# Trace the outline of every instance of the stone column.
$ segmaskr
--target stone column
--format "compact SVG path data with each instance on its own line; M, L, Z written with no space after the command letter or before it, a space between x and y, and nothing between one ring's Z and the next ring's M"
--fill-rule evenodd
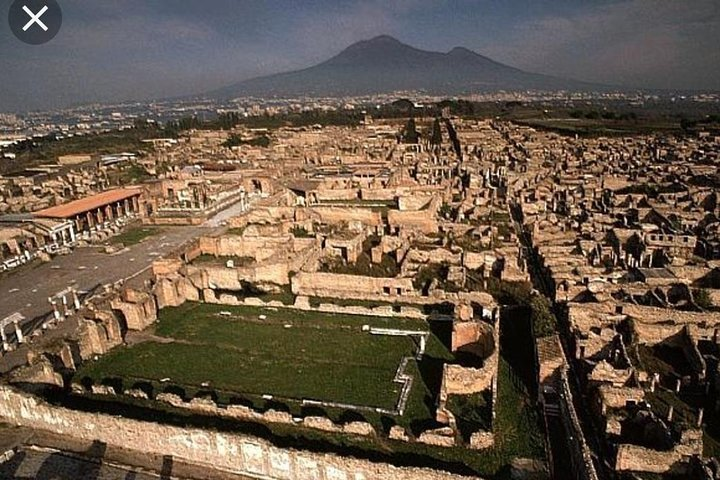
M62 302L63 306L64 316L67 317L71 316L72 312L71 308L69 308L68 304L67 297L66 295L62 295Z
M80 309L81 306L79 298L76 290L74 289L72 290L73 302L74 306L76 311Z
M0 336L2 340L2 350L4 351L8 351L10 350L10 346L8 342L7 336L5 332L4 327L0 327Z
M75 232L74 225L71 225L69 229L70 238L73 243L76 241L76 236Z
M59 310L57 306L57 302L51 298L49 298L49 301L53 309L53 315L56 320L60 320L61 315Z
M18 343L23 343L24 341L24 337L21 329L17 320L13 322L17 339Z

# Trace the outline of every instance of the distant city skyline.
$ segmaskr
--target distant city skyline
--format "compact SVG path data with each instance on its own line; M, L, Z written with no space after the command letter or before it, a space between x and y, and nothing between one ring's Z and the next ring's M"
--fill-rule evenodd
M81 103L152 99L201 93L256 76L308 67L329 58L354 42L386 33L414 47L444 52L461 45L500 62L534 72L633 88L720 91L720 3L715 0L674 1L670 0L619 0L577 1L523 0L501 1L463 0L412 0L351 2L346 0L264 1L198 0L127 0L122 2L73 0L58 0L63 10L63 25L57 36L47 45L33 46L20 43L11 33L5 17L11 1L5 0L0 35L0 112L55 108Z

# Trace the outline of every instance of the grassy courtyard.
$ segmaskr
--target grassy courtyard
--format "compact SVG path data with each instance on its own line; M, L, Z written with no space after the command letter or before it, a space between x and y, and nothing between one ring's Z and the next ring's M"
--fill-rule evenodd
M213 382L227 381L239 389L259 381L257 376L245 377L243 362L250 362L274 376L297 377L292 369L303 369L302 383L275 378L276 386L292 386L294 396L301 389L318 388L329 397L339 395L355 400L370 399L371 404L387 402L394 407L396 392L390 380L401 357L413 348L409 339L388 345L366 343L361 325L432 331L423 360L409 362L408 371L415 379L404 417L365 412L349 414L343 409L326 408L306 410L295 402L267 401L249 394L232 398L253 399L253 405L261 409L277 407L280 402L294 415L323 414L336 421L364 418L386 434L392 425L402 425L414 434L438 426L433 419L444 363L454 361L446 346L450 332L448 322L426 322L409 319L328 315L290 310L187 304L181 307L164 309L155 334L177 341L163 346L183 346L191 348L170 360L159 360L160 344L149 343L113 350L96 362L87 362L75 378L78 382L86 375L101 380L107 377L123 377L125 388L130 388L135 377L172 378L172 383L206 381L208 369L220 365ZM529 330L511 328L519 319L503 316L504 331L498 375L498 400L495 420L490 425L487 418L478 418L476 408L465 408L468 420L491 428L496 434L496 447L481 451L393 441L383 437L367 438L277 424L262 425L200 415L147 400L128 398L119 401L111 397L88 395L68 399L72 407L141 419L247 433L260 436L282 446L302 449L311 447L324 451L410 466L423 466L499 480L510 479L509 462L517 457L544 458L542 429L533 400L535 393L526 369L532 366L526 360L533 347L520 333L530 336ZM349 372L348 383L327 381L326 365L338 363ZM371 365L372 372L387 375L383 378L363 378L350 364L354 359L360 365ZM272 358L285 363L274 370L261 363ZM480 407L488 398L471 398L469 407ZM269 377L261 379L262 390L269 390ZM202 389L186 387L188 397ZM238 356L228 356L228 349L233 351L246 352ZM143 348L148 348L150 357L143 359ZM248 352L263 353L250 360ZM232 316L219 316L223 310L231 312ZM323 372L304 372L309 367ZM269 348L262 347L263 342L271 342ZM151 367L156 375L146 375ZM351 340L352 344L342 343L344 338ZM380 340L387 337L374 337L369 340ZM258 315L268 316L262 322ZM153 382L158 388L166 385Z
M164 309L154 332L168 342L150 341L113 350L96 361L87 363L77 374L77 378L89 377L99 382L109 378L121 378L126 389L136 381L158 381L169 377L169 384L195 389L207 384L222 397L272 395L281 399L299 400L303 398L391 409L395 406L401 386L392 381L402 357L413 355L416 348L411 338L370 335L362 330L362 325L368 324L379 327L426 329L426 323L410 320L323 314L283 309L267 309L256 307L223 307L204 304L188 303L180 307ZM223 310L232 315L220 315Z
M158 234L162 232L162 230L156 227L136 226L130 228L123 232L111 238L110 241L113 244L121 244L125 246L129 246L137 244L147 238Z

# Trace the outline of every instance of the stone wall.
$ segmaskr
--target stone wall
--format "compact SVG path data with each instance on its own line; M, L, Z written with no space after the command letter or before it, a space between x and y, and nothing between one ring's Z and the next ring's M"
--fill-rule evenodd
M291 283L293 293L300 295L326 297L353 298L366 298L379 299L385 297L392 298L414 293L414 289L410 278L383 278L318 272L314 273L301 272L294 276Z
M309 242L310 244L314 243L314 239L297 239L291 235L279 236L262 236L258 237L247 235L242 236L238 235L223 235L218 237L200 237L200 249L203 254L225 257L235 256L242 257L251 257L260 262L274 256L278 252L297 251L307 247Z
M573 401L573 394L569 383L566 369L562 369L559 385L560 392L558 405L560 409L559 415L568 440L566 451L570 458L570 463L572 467L573 478L580 480L599 480L592 458L591 451L586 441Z
M169 455L187 462L257 477L281 480L289 479L306 480L417 480L448 480L469 478L435 470L415 468L400 468L387 464L334 455L279 448L264 440L244 435L170 426L106 415L81 412L53 406L6 386L0 386L0 418L7 423L45 430L83 440L103 442L108 445L159 455Z
M669 472L674 465L681 460L680 454L675 451L659 451L635 445L627 444L623 444L619 446L616 458L616 469L619 471L624 471L647 472L660 474Z
M436 233L438 230L438 224L433 213L434 210L428 209L427 210L411 211L390 210L388 213L388 222L390 226L401 230L406 229L410 229L427 233Z
M314 206L309 209L308 215L317 216L320 222L328 224L337 224L343 222L354 222L361 223L368 226L382 226L382 221L381 212L363 208L324 207Z
M128 329L135 330L143 330L153 323L157 320L157 306L154 295L141 291L130 289L125 289L120 297L112 300L111 303L112 308L121 311L124 317Z
M481 392L490 388L496 371L486 366L482 368L464 367L460 365L452 364L445 364L443 374L443 381L441 391L441 397L452 395L469 395L475 393Z
M494 328L485 322L468 321L466 322L454 322L451 340L451 351L454 352L463 347L474 344L472 351L476 353L483 358L488 356L495 350L494 336Z

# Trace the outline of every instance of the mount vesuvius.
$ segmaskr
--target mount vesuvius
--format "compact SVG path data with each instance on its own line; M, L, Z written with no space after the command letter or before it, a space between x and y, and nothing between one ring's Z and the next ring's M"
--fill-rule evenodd
M577 91L602 90L606 87L578 81L528 72L502 64L465 48L457 47L446 53L420 50L405 44L390 36L381 36L355 43L327 61L305 69L249 79L211 92L206 95L216 98L231 98L245 96L273 97L316 96L352 96L408 90L414 90L437 94L455 94L504 90L566 90Z

